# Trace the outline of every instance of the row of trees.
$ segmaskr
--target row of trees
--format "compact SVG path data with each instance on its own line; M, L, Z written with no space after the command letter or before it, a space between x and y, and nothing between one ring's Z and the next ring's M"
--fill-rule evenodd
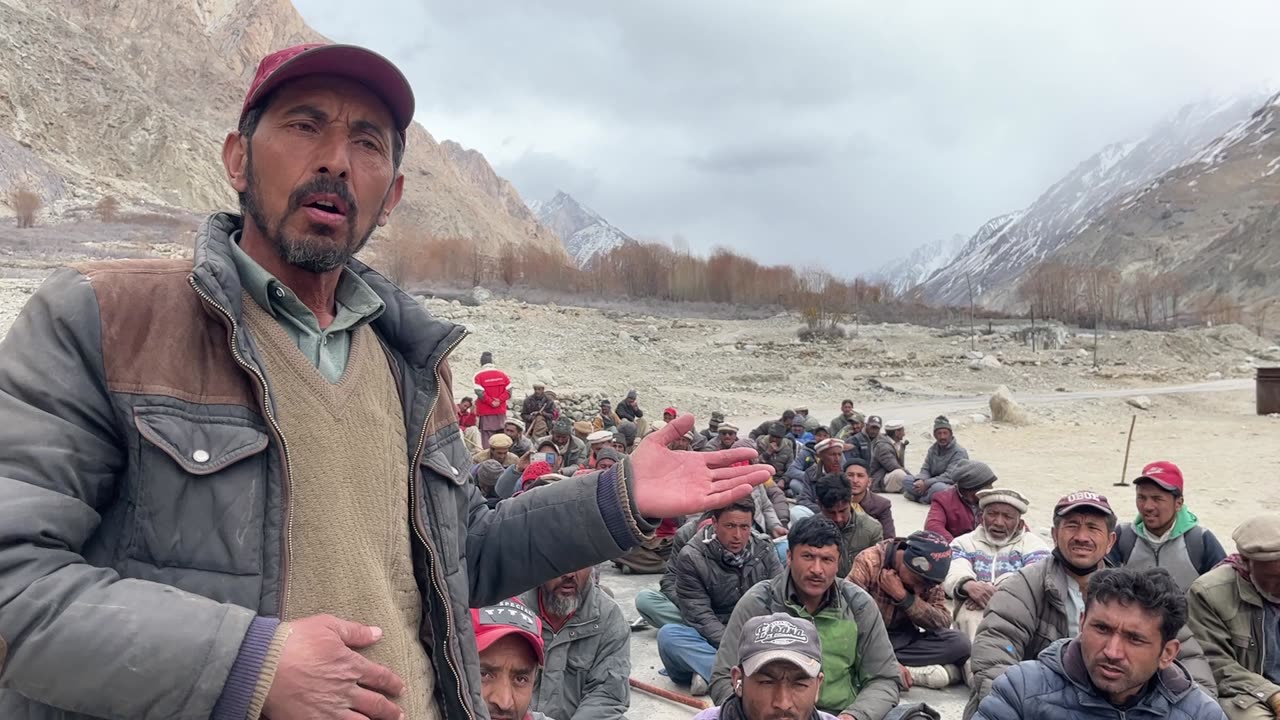
M1220 294L1197 298L1194 303L1188 300L1188 278L1177 272L1159 273L1139 271L1126 276L1111 268L1059 262L1043 262L1033 267L1024 277L1018 288L1018 297L1026 303L1033 317L1059 320L1090 327L1097 323L1113 327L1166 328L1205 323L1219 324L1253 322L1261 335L1265 322L1265 303L1247 318L1243 308L1231 298Z
M721 246L705 257L690 253L685 243L675 243L679 249L656 243L629 242L592 258L581 270L566 262L562 255L534 248L505 246L497 257L482 254L473 241L459 238L441 238L424 235L407 224L392 228L380 242L379 256L386 272L399 284L463 284L535 288L569 293L681 302L700 302L757 306L779 306L802 313L811 328L832 328L875 306L883 317L885 306L895 299L889 285L860 279L846 280L820 269L798 270L788 266L765 265Z

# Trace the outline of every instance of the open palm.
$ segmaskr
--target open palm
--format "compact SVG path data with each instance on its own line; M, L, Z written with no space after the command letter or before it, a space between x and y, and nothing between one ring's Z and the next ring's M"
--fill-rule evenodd
M643 517L663 518L694 514L725 506L750 494L753 488L771 478L772 468L761 465L733 465L753 461L758 453L749 447L711 452L674 451L668 448L669 444L693 429L695 418L686 412L645 438L631 456L633 473L632 488L637 509Z

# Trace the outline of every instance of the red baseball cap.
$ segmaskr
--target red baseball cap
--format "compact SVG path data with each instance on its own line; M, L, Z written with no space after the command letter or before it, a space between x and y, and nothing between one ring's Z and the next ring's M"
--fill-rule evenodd
M318 74L342 76L361 83L386 103L396 123L396 127L402 138L413 119L415 104L413 93L408 81L398 68L386 58L368 49L353 45L314 43L293 46L269 54L260 61L242 106L241 117L253 106L287 81Z
M1140 476L1133 481L1135 484L1140 481L1151 481L1165 490L1178 495L1182 494L1184 490L1184 479L1179 467L1170 461L1156 461L1145 466Z
M668 407L664 409L664 414L678 415L676 408L672 407Z
M514 634L526 640L532 646L540 666L545 662L544 642L541 633L542 628L540 620L530 609L517 599L512 598L501 602L496 605L471 609L473 626L478 652L482 653L495 642L503 637Z
M1054 509L1055 516L1060 517L1082 508L1091 508L1103 514L1113 517L1116 517L1106 497L1098 493L1090 491L1077 491L1061 498L1056 505Z

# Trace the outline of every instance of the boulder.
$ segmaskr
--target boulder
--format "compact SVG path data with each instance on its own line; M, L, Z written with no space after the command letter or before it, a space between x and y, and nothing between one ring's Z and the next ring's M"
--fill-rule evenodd
M1152 408L1153 404L1150 398L1146 396L1135 396L1126 399L1126 403L1131 406L1140 410L1146 411Z
M991 419L996 422L1001 422L1013 424L1023 424L1027 422L1027 414L1014 398L1007 386L1001 385L989 399L989 406L991 413Z
M1208 374L1205 379L1208 381L1214 381L1223 379L1222 373L1216 371Z
M1002 365L998 358L988 355L982 358L978 361L981 367L986 368L1000 368Z
M492 299L492 293L483 287L475 286L464 294L460 300L463 305L474 307L479 306Z
M984 353L974 350L976 351L969 351L965 354L967 358L973 360L980 360L984 357Z

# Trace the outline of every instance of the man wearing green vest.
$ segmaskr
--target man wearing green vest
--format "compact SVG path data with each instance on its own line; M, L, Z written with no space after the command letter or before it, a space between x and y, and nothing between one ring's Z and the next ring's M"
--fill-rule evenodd
M882 618L872 598L865 591L838 575L841 533L834 523L820 515L799 520L789 531L788 571L752 587L738 602L728 622L715 659L709 695L719 704L732 696L731 669L740 665L739 642L743 627L750 618L781 612L813 622L821 639L823 680L817 703L819 709L836 715L842 720L882 720L899 701L898 664Z

